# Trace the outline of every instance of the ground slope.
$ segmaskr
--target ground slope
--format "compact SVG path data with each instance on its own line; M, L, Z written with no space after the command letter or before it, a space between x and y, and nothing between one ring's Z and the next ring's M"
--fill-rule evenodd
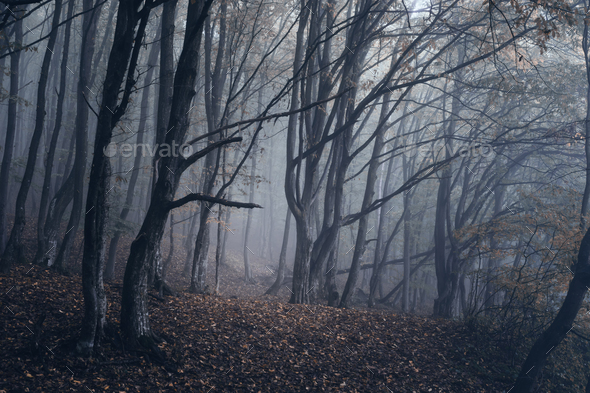
M120 391L271 392L333 391L340 392L501 392L509 381L492 381L498 363L487 361L478 354L476 341L461 324L449 321L395 315L391 313L335 309L322 306L291 305L266 299L248 300L186 294L160 301L151 296L151 326L167 340L160 346L168 361L164 364L141 354L124 352L117 331L121 285L107 286L109 305L108 320L114 326L96 358L88 360L76 357L71 351L83 312L80 278L76 276L65 277L30 265L16 267L12 274L0 276L0 363L0 391Z

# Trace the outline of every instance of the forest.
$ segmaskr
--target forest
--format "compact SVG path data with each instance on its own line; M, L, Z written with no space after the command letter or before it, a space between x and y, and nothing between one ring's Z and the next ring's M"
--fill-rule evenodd
M0 17L0 392L56 391L335 392L590 392L590 0L285 0L1 0Z

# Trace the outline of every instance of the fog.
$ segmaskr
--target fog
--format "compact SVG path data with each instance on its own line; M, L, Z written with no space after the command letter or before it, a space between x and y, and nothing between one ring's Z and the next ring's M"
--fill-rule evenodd
M588 330L587 315L578 314L589 284L586 242L590 180L589 35L581 3L463 2L326 1L277 3L264 1L66 2L8 1L0 15L0 137L2 160L0 177L0 266L4 273L25 262L61 273L81 275L86 310L78 350L91 351L107 306L103 282L122 284L121 330L128 338L151 337L146 297L150 291L162 298L179 292L382 311L457 320L494 320L494 332L518 353L524 369L541 366L517 379L517 389L528 389L540 376L546 348L560 344L575 319L582 332ZM526 359L530 345L519 338L541 337Z

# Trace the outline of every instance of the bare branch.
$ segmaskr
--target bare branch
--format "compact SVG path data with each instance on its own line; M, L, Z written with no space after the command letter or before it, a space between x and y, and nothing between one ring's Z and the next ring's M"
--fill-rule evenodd
M254 203L250 203L231 201L216 197L199 193L194 193L186 195L185 197L169 203L168 208L170 210L180 207L187 203L194 201L202 201L209 202L213 204L219 204L225 206L241 208L262 208L262 206Z

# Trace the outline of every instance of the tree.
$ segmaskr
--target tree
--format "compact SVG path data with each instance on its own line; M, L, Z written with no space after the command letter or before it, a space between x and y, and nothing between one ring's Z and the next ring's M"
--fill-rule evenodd
M22 179L16 202L14 223L9 240L4 250L0 263L2 266L2 270L6 271L16 261L21 261L24 259L22 237L26 219L25 210L25 205L33 177L40 142L45 123L46 107L46 92L49 74L49 68L52 58L58 33L58 26L61 13L62 4L61 0L56 0L53 12L52 28L45 52L41 68L37 96L35 125L31 139L25 172Z
M85 93L88 89L92 70L92 61L95 50L95 37L100 13L99 0L95 3L91 0L84 0L83 5L86 12L83 21L83 31L81 49L80 70L77 88L77 98L75 128L76 148L72 172L73 180L73 205L67 226L68 230L65 234L56 257L55 268L64 270L75 238L81 217L84 197L84 182L86 171L88 144L88 123L89 107L86 103Z
M150 84L152 80L158 56L158 52L159 46L153 45L149 53L148 60L149 69L146 74L144 81L145 86L142 94L140 120L138 126L137 137L136 142L138 146L143 145L148 109L148 101L150 90ZM131 209L135 190L141 167L142 154L136 154L134 160L132 169L133 171L128 185L125 204L121 210L119 217L120 222L125 221ZM119 227L110 241L107 265L106 263L105 280L112 280L114 276L115 265L118 243L122 233ZM155 41L159 41L160 35L159 32L156 36Z
M86 355L91 354L93 349L99 346L103 334L106 317L107 304L103 284L105 229L108 208L107 199L110 171L110 163L104 152L110 142L113 129L126 110L135 80L135 73L140 50L150 12L157 4L149 1L137 12L138 4L132 0L122 0L119 5L114 40L109 57L106 75L103 87L101 107L98 117L94 147L94 154L90 174L86 205L86 216L84 226L84 251L82 265L82 279L85 310L80 337L77 346L77 351ZM119 92L125 78L124 92L120 103L118 98Z
M71 35L71 20L74 9L74 2L70 2L68 6L66 19L68 20L65 27L63 50L60 72L59 90L56 108L56 117L51 137L50 144L45 161L45 170L37 222L37 251L33 261L38 264L43 264L45 257L46 244L45 231L45 222L50 194L51 180L58 140L62 126L65 99L68 73L67 67L69 56L69 50Z
M13 13L17 19L14 24L14 34L15 40L13 44L13 49L10 53L10 93L8 109L8 113L2 165L0 171L0 252L4 252L7 240L6 238L7 230L7 209L9 185L9 179L10 169L13 153L16 128L16 112L18 103L19 79L20 49L23 44L23 39L22 16L27 7L23 9L15 10ZM1 270L5 271L11 267L2 262Z

